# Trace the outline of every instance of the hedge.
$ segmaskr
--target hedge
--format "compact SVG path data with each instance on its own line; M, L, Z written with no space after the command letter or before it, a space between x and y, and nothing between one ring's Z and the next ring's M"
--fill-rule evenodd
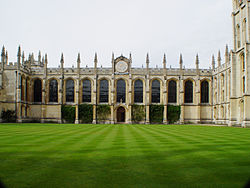
M74 123L75 121L75 106L67 105L62 105L61 110L62 115L62 119L68 123Z
M137 123L141 121L145 120L145 106L143 105L132 105L132 121L137 122Z
M180 120L180 116L181 110L180 106L178 106L168 105L167 112L167 118L170 124L176 123L176 122Z
M150 105L150 123L161 123L163 122L163 118L164 106L162 105Z
M79 106L79 120L81 120L81 123L92 123L93 121L93 105L87 104L82 104L80 105Z
M111 113L111 109L109 105L98 105L97 108L97 119L100 120L108 120L109 117Z
M12 123L16 122L16 114L14 110L7 110L5 111L6 110L2 111L1 116L2 121L8 123Z

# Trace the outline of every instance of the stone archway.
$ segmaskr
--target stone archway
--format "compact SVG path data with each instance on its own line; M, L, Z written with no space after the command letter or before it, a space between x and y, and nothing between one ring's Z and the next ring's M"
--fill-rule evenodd
M126 121L125 115L126 111L124 107L120 106L117 110L117 115L116 113L117 117L116 115L117 119L117 123L125 123L125 119Z

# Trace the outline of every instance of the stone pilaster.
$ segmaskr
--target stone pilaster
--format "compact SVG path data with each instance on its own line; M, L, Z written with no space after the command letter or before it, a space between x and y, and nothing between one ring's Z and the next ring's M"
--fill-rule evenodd
M164 110L163 114L164 112L163 117L163 124L167 124L168 123L167 116L167 83L166 79L164 79L163 92L163 96L162 94L163 98Z
M75 110L75 124L79 124L79 81L80 83L79 79L79 77L76 81L76 87L75 98L76 96L75 103L76 101Z

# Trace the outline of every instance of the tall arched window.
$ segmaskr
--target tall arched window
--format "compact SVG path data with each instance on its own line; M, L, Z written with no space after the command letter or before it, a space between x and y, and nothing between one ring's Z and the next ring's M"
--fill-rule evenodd
M104 80L106 79L100 81L100 87L99 98L99 102L102 103L108 103L109 99L109 87L108 80Z
M243 94L245 94L246 89L246 85L245 76L243 78Z
M240 56L240 60L242 64L242 71L244 72L246 67L245 64L245 57L244 53Z
M34 91L33 89L34 93L34 102L42 102L42 83L40 79L36 79L34 82Z
M54 79L50 81L49 86L49 102L58 102L58 83L56 79Z
M176 81L172 80L170 82L169 80L168 87L168 103L176 103L177 101L177 86Z
M87 79L85 79L84 81L83 79L83 83L82 98L82 102L91 102L91 81Z
M74 102L74 80L70 79L69 78L66 82L66 102Z
M209 85L208 81L205 80L201 82L201 103L209 103Z
M184 102L187 103L193 103L193 82L189 80L185 82L185 97Z
M160 82L157 80L153 80L152 84L151 93L151 102L154 103L160 103Z
M22 75L21 77L21 101L24 101L24 95L25 97L24 92L25 92L24 85L25 79Z
M134 84L134 102L137 103L143 103L143 82L140 80L136 80Z
M117 100L115 101L125 103L126 101L126 84L124 80L122 79L121 79L117 81L116 91L117 95Z
M26 93L26 99L25 99L28 103L29 99L29 78L27 78L26 81L26 89L25 87Z

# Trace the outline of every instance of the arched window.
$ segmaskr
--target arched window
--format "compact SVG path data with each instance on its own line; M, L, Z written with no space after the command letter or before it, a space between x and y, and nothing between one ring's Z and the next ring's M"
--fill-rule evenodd
M176 103L177 101L177 86L176 81L172 80L170 82L169 80L168 89L168 103Z
M201 84L201 103L209 103L209 85L208 81L204 80L206 81L202 81Z
M25 78L24 80L23 76L21 76L21 101L24 101L24 95L25 97L24 92L25 92L24 88L24 84Z
M74 81L71 79L70 79L66 81L66 102L74 102Z
M193 82L189 80L185 82L185 97L184 102L187 103L193 103Z
M91 102L91 81L87 79L83 80L83 85L82 98L82 102Z
M137 103L143 103L143 82L140 80L136 80L134 84L134 102Z
M42 102L42 83L40 79L36 79L34 82L34 91L33 89L34 93L34 102Z
M126 84L124 80L122 79L118 80L117 83L116 89L117 95L117 100L115 101L125 103L126 101Z
M101 80L100 83L100 87L99 98L99 102L102 103L108 103L109 99L109 86L108 81L104 79L105 80Z
M244 53L240 56L240 60L242 64L242 71L244 72L246 67L245 64L245 57Z
M29 78L27 78L26 81L26 89L25 87L26 93L26 99L25 99L28 103L29 99Z
M154 80L152 83L152 87L151 90L152 88L151 98L151 102L154 103L160 103L160 82L158 80Z
M54 79L50 81L49 86L49 102L58 102L58 83L56 79Z
M245 94L246 88L245 77L243 77L243 94Z

